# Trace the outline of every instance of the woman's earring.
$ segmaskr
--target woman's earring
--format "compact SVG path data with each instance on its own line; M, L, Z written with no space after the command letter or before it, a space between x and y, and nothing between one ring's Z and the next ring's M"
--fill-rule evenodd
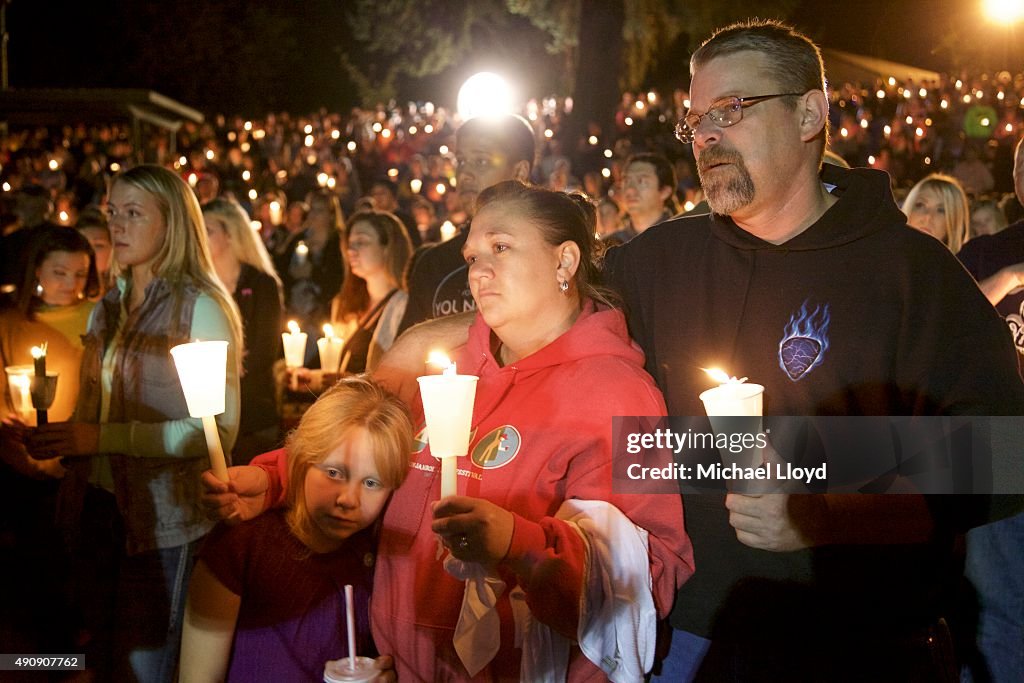
M559 283L559 290L564 294L568 292L569 286L568 282L565 280L561 280Z
M35 295L38 297L42 297L44 291L43 287L41 283L37 282L36 286L35 287Z

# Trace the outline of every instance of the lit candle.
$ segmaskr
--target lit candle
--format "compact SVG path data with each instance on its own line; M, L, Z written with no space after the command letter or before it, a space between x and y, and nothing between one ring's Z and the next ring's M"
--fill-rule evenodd
M21 365L9 366L5 368L13 410L25 424L30 422L33 409L31 391L32 377L34 373L32 365Z
M466 455L468 450L476 388L478 377L457 374L456 365L441 352L432 352L427 362L444 368L441 375L429 375L418 378L426 423L427 439L433 456L441 460L442 475L441 480L441 498L457 493L457 457Z
M225 397L227 354L228 341L198 341L175 346L170 349L183 391L190 416L201 418L213 473L220 481L229 482L226 460L216 423L215 416L225 412Z
M319 353L321 368L325 373L335 373L338 371L344 340L334 334L333 326L330 323L323 326L324 337L317 340L317 344Z
M308 257L309 249L305 242L300 240L296 246L295 252L294 252L297 259L299 265L303 265Z
M719 386L704 391L700 395L713 430L718 434L729 434L731 444L735 433L759 433L761 429L761 417L763 413L763 398L764 386L748 382L746 377L738 379L718 369L704 369L714 380L720 382ZM735 452L727 448L718 448L724 464L734 464L744 467L756 467L762 464L763 455L760 449L754 447Z
M287 323L288 332L282 333L282 337L286 367L293 370L304 366L305 352L307 340L307 334L301 331L296 321L292 320ZM298 387L297 380L297 375L292 372L291 388L296 391Z
M269 207L269 211L271 223L276 226L281 224L283 217L282 207L279 201L275 200L270 202Z
M48 408L52 405L55 395L57 378L56 373L48 377L46 367L46 358L48 344L45 342L39 346L33 346L30 351L34 361L34 374L31 384L31 397L33 406L36 410L37 425L41 426L48 424Z

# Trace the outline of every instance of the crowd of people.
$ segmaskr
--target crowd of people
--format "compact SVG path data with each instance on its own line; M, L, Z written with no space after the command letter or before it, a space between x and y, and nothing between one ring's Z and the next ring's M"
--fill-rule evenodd
M624 94L611 131L592 126L577 140L565 139L571 99L532 101L521 114L461 122L430 103L300 117L226 118L181 127L174 146L159 132L134 149L120 125L8 130L0 159L4 308L0 320L3 366L30 366L41 343L60 378L47 423L19 402L11 371L4 379L2 508L7 542L18 557L3 597L13 606L0 631L21 649L83 651L93 680L318 680L345 653L348 630L383 680L656 680L676 681L875 680L1015 680L1024 674L1024 615L1003 616L1021 590L1024 515L1018 495L967 503L956 496L626 492L613 487L614 416L703 415L704 366L739 368L765 386L765 415L1024 415L1024 223L1024 74L827 85L816 45L784 24L755 21L720 30L693 54L688 92ZM461 372L479 377L468 461L457 473L457 494L443 497L415 379L431 347L446 348ZM233 465L226 483L210 473L201 419L190 417L168 349L191 339L227 340L226 409L215 421ZM794 361L778 334L809 309L824 320L812 362ZM285 320L307 334L298 362L283 357ZM317 340L342 337L341 355L326 368ZM356 622L342 620L345 583L355 585ZM34 610L39 590L17 591L18 584L49 589L47 614ZM652 468L672 462L660 451L645 455Z

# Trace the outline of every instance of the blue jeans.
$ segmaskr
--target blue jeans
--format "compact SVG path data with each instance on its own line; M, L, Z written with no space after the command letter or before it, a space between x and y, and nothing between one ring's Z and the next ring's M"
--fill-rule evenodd
M195 551L200 540L186 545L122 557L118 578L114 618L113 680L161 683L173 683L178 659L185 602L189 580L195 561Z
M965 574L976 591L978 604L976 643L979 656L973 660L969 659L962 674L963 683L984 682L1000 683L1024 681L1024 512L1009 518L973 529L967 535L967 552Z
M685 631L672 629L671 634L671 646L668 654L661 664L661 673L651 678L655 681L661 680L672 683L689 683L694 680L696 673L711 645L710 640Z

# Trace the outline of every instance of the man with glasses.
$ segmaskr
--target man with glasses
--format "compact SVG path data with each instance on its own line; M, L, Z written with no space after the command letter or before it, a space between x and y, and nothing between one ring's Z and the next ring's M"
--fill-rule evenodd
M650 153L642 153L631 156L625 164L622 182L621 201L627 213L626 223L622 229L602 239L612 244L620 244L628 241L651 226L669 219L679 212L679 207L675 199L675 192L677 183L675 170L670 162L662 155Z
M938 243L907 228L883 172L823 166L828 108L821 54L810 39L777 22L756 20L719 30L691 56L691 109L676 127L681 142L692 144L700 179L713 214L675 219L654 227L607 254L606 273L624 298L631 331L646 353L648 369L662 388L671 415L698 416L705 412L698 395L713 384L700 369L716 366L763 385L765 415L1019 415L1024 413L1024 386L1017 376L1015 352L998 317L954 258ZM943 616L958 575L950 550L955 531L970 524L954 496L725 493L684 494L685 524L694 546L696 574L679 592L670 621L675 630L661 680L869 681L955 680L956 672Z
M507 115L497 118L477 117L463 124L456 133L456 189L463 208L471 220L475 207L476 198L481 191L501 181L514 179L529 183L535 152L534 133L527 122L519 116ZM398 333L421 321L476 310L468 284L467 269L462 253L469 227L467 222L455 237L446 242L430 247L416 259L408 279L409 301Z

